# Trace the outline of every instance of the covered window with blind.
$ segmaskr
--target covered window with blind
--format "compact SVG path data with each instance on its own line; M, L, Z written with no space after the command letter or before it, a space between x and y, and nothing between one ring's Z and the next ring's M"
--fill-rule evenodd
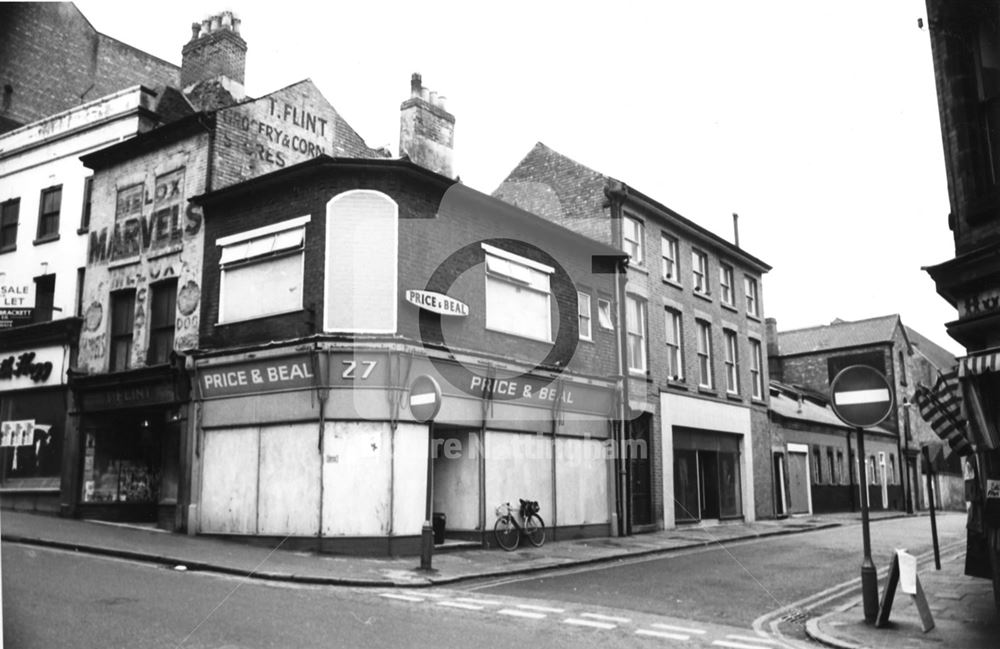
M218 239L215 244L222 248L220 260L221 276L220 283L219 320L221 324L269 316L301 310L303 306L303 268L305 225L311 218L305 216Z
M397 327L398 241L398 204L387 195L374 190L352 190L334 196L326 205L326 255L324 327L326 331L361 333L395 333Z
M487 244L482 244L485 255L486 277L486 329L544 342L552 342L550 277L555 272L552 267Z

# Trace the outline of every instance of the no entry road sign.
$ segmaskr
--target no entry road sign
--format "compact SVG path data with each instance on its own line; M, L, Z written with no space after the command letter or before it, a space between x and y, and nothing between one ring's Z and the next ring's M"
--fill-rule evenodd
M411 413L416 421L423 423L432 420L440 409L442 397L440 387L435 379L427 375L420 375L411 384L409 396L409 405Z
M891 412L893 404L892 391L888 382L880 372L868 366L856 365L845 368L837 374L831 385L832 403L834 411L841 420L852 426L864 428L876 426L887 418Z

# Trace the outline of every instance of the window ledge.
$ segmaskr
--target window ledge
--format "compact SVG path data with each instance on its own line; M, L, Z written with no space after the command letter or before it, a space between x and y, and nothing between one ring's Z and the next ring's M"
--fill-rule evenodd
M305 311L305 309L300 307L300 308L279 312L266 314L233 320L216 322L214 326L218 327L249 322L269 318L288 315Z
M714 389L703 386L698 386L698 391L699 393L707 396L718 397L718 393Z
M628 270L633 270L645 275L649 275L650 270L643 265L638 265L630 262L628 266Z
M713 299L710 293L706 293L696 290L692 292L695 296L699 298L709 302L713 302Z
M731 401L743 403L743 397L737 393L732 393L726 392L726 398Z
M749 312L747 312L746 317L751 320L753 320L757 322L761 322L761 320L760 316Z
M720 304L723 308L731 311L735 313L738 313L738 308L733 304L728 303L720 300Z
M9 252L14 252L18 249L16 245L4 248L0 248L0 254L11 253Z
M54 235L48 235L44 237L38 238L33 241L33 245L40 245L51 242L60 240L60 234L56 234Z
M682 391L688 391L688 387L686 383L682 381L678 381L668 380L666 383L666 387L672 389Z
M77 229L76 233L79 235L83 235L89 233L89 227L81 227Z
M668 278L661 278L663 283L667 285L671 286L679 290L683 290L683 286L676 280Z
M487 326L484 328L488 331L505 335L513 336L522 339L545 344L551 344L555 342L550 339L544 339L527 335L520 333L493 328Z

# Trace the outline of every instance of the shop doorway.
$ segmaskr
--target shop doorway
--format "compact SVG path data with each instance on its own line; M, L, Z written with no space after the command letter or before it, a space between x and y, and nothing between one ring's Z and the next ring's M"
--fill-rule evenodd
M480 430L435 424L433 448L433 515L440 531L438 538L450 536L460 538L473 538L481 529L481 465L485 453Z
M674 427L674 471L675 519L679 522L696 522L704 520L741 518L742 513L741 466L738 436L719 433Z
M650 437L651 415L646 413L631 422L629 429L630 435L630 442L628 446L629 489L631 498L631 519L632 525L643 526L652 524L652 489L650 451Z

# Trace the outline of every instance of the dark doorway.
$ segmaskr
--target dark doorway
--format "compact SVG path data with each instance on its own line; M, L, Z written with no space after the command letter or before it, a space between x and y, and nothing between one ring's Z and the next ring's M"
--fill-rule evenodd
M719 489L719 472L718 468L719 454L713 451L699 451L698 456L701 498L701 519L716 519L720 517Z
M629 466L629 487L631 499L631 524L640 526L652 524L652 489L650 451L650 433L651 415L646 413L631 422L629 427L630 441L628 445L627 454Z

